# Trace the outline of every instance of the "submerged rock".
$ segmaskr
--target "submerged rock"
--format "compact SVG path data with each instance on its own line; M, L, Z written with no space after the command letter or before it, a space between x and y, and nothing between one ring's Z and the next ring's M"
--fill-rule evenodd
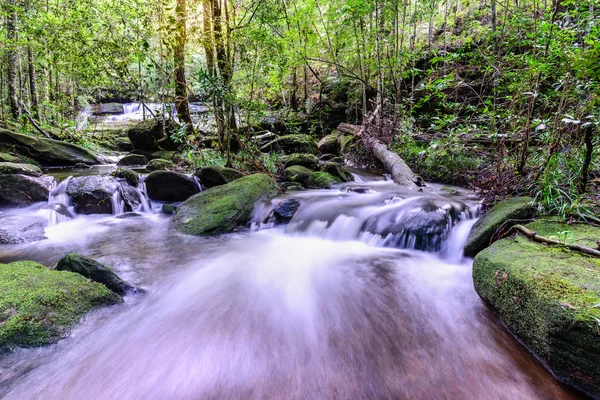
M200 182L204 187L209 188L217 186L226 184L235 180L243 177L244 175L240 172L234 169L218 166L207 166L201 168L197 170L195 174L198 178Z
M315 172L310 175L307 181L306 185L310 188L315 189L329 189L336 184L341 183L340 179L326 172Z
M183 201L200 192L199 184L191 177L180 173L165 171L154 171L145 179L147 193L150 198L157 201L174 202Z
M129 154L125 156L116 164L119 166L139 166L148 164L148 160L144 155L134 154Z
M37 162L42 166L72 166L78 163L84 163L90 165L95 165L103 163L97 156L90 151L80 146L69 143L32 136L15 133L4 129L0 129L0 147L6 146L12 149L17 153L22 154Z
M172 222L172 226L179 232L195 235L213 235L230 232L240 226L247 224L251 219L254 206L261 198L275 196L278 192L278 187L273 179L265 175L257 174L241 178L225 185L215 187L194 196L185 201L179 208Z
M491 244L493 237L501 227L506 231L517 223L529 220L535 216L536 210L532 204L534 199L528 197L519 197L503 201L497 204L486 214L476 222L471 231L464 249L465 256L472 257Z
M316 156L312 154L298 154L293 154L281 157L281 160L285 167L287 168L298 165L315 171L318 167L318 160Z
M283 223L289 222L295 214L300 206L300 203L298 199L290 198L292 199L286 199L281 202L274 208L273 212L278 222Z
M156 159L149 161L146 167L147 171L168 170L173 170L177 168L173 162L162 159Z
M25 206L40 202L47 201L51 190L55 182L54 177L46 176L37 177L17 174L0 174L0 204L21 206Z
M299 165L295 165L287 168L284 173L286 179L292 182L299 183L303 185L307 182L313 171L305 167Z
M314 140L311 136L303 134L294 134L290 135L282 136L268 143L261 148L261 151L265 152L274 151L280 151L286 154L302 153L317 154L318 151L317 146Z
M562 248L549 247L518 236L500 240L479 253L474 259L473 278L476 291L481 297L497 314L507 328L513 333L538 357L544 361L559 379L588 393L593 397L600 397L600 337L599 333L600 315L600 259L585 256ZM600 235L600 229L588 226L564 225L560 226L544 223L535 223L527 226L540 235L550 237L569 231L568 240L580 244L587 238L591 245Z
M0 213L0 244L16 244L27 243L46 239L44 230L47 224L47 219L43 217L28 216L22 215L13 215L4 213Z
M103 306L115 304L122 301L121 297L104 286L90 281L82 276L71 272L52 270L32 261L21 261L8 264L0 264L0 349L7 350L23 346L38 346L53 343L69 333L70 329L86 314L93 309Z
M30 164L15 163L9 162L0 162L0 174L17 174L38 177L42 176L42 170L38 167L34 165Z
M56 267L56 271L68 271L77 273L91 280L102 284L112 291L121 295L134 289L131 285L121 279L116 273L106 266L90 258L86 257L74 252L73 252L60 259Z

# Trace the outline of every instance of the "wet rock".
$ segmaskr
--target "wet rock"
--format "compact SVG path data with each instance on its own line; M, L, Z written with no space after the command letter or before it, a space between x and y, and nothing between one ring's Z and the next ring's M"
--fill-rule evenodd
M347 182L354 181L353 175L342 166L339 164L330 162L326 164L322 167L322 171L326 172L343 182Z
M115 293L122 295L129 291L133 290L133 287L118 277L114 271L97 261L73 252L60 259L56 267L56 271L68 271L77 273L91 280L102 284Z
M124 210L128 212L132 211L137 210L142 203L142 198L140 192L133 186L123 183L125 184L120 184L119 190L122 198L125 204Z
M340 150L338 140L340 136L338 132L334 132L322 138L319 142L317 146L319 151L323 154L339 154Z
M17 244L33 242L46 239L44 231L47 224L46 218L20 215L12 215L5 213L0 213L0 244Z
M536 213L536 208L532 205L533 199L529 197L519 197L503 201L497 204L485 215L476 222L472 229L464 249L465 256L469 257L473 257L483 249L490 245L494 236L500 228L506 231L516 224L532 219Z
M291 135L281 136L265 145L261 149L263 152L280 151L286 154L302 153L313 154L317 154L318 151L317 146L314 140L311 136L303 134L293 134Z
M179 232L195 235L215 235L232 231L236 228L247 224L251 219L253 210L256 203L263 198L275 196L278 192L278 187L273 179L265 175L257 174L244 177L227 184L209 189L188 199L179 207L171 225Z
M175 148L174 144L164 136L162 123L160 123L154 119L151 119L146 121L141 122L129 129L128 133L128 137L134 148L152 153L161 150L174 150ZM165 131L169 131L170 127L167 127Z
M200 181L200 182L204 187L209 188L217 186L226 184L235 180L243 177L244 175L240 172L234 169L218 166L207 166L201 168L196 171L195 175Z
M148 160L145 156L136 154L129 154L125 156L116 164L119 166L139 166L148 164Z
M306 184L309 188L316 189L329 189L336 184L341 183L340 179L326 172L313 172L309 177Z
M133 150L133 146L131 142L128 138L120 138L116 140L115 147L118 151L129 152Z
M299 165L295 165L290 167L286 168L284 174L287 180L298 183L304 185L307 181L313 172L309 169L305 167Z
M180 173L165 171L153 171L146 179L146 188L148 196L153 200L169 202L174 202L183 201L200 192L199 184L192 178L186 175Z
M45 176L38 177L16 174L2 174L0 177L0 204L19 206L25 206L40 202L47 201L51 190L55 181L53 177Z
M102 285L91 281L78 274L64 271L56 271L31 261L21 261L8 264L0 264L0 325L0 350L10 350L16 347L38 346L52 343L67 335L83 316L93 309L122 302L122 298Z
M139 182L139 175L134 171L127 169L118 168L117 170L113 171L111 175L116 177L119 178L125 179L128 184L136 188Z
M20 163L23 161L18 157L8 153L0 152L0 162L5 162Z
M176 212L178 208L177 206L170 204L163 204L162 207L162 212L165 214L170 215L174 215Z
M600 260L561 248L552 247L533 242L520 236L500 240L480 252L475 258L473 268L473 278L476 291L498 316L506 327L539 358L544 361L559 379L588 393L593 398L600 398L600 338L598 332L600 315ZM594 246L596 238L600 237L600 229L589 226L537 222L527 226L542 236L550 237L568 231L567 242Z
M280 157L282 162L286 168L298 165L309 169L315 171L318 167L318 160L316 156L312 154L292 154L286 156Z
M150 159L159 159L169 161L173 161L173 159L176 153L175 151L156 151L158 152L153 152Z
M90 151L80 146L69 143L48 139L15 133L4 129L0 129L0 146L6 146L14 150L16 153L25 155L39 164L44 167L49 166L72 166L78 163L84 163L90 165L102 164L102 160L96 155Z
M89 169L92 167L84 163L78 163L74 165L74 168L79 169Z
M283 223L289 222L295 214L300 206L300 203L298 199L290 198L292 199L286 199L281 202L275 207L273 211L276 218L278 222Z
M34 165L30 164L17 163L5 162L0 162L0 174L17 174L38 177L42 176L42 172L40 168Z
M79 214L113 214L112 203L112 198L120 187L118 182L112 176L83 176L72 178L67 187L66 193L70 196L76 212Z
M146 167L147 171L168 170L173 170L177 168L173 162L162 159L156 159L149 161Z
M285 191L302 191L306 190L301 184L293 182L283 182L281 185L282 189Z
M118 219L123 219L138 218L143 216L142 214L135 212L127 212L114 217Z

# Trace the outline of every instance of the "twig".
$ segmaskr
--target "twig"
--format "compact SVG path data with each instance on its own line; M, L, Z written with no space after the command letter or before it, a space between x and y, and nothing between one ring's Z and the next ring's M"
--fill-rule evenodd
M533 231L521 225L514 225L511 229L511 231L519 232L529 239L540 243L544 243L552 245L556 245L565 247L571 250L580 252L596 257L600 257L600 251L595 249L584 246L572 244L567 244L554 239L546 238L538 235Z

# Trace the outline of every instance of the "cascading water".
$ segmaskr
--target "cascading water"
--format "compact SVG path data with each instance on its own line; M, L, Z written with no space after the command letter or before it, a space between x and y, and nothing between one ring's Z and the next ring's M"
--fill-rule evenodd
M185 236L169 231L169 217L156 213L128 219L77 216L83 223L62 226L62 232L72 229L78 232L19 248L18 257L52 265L68 251L79 251L109 265L129 283L147 290L144 296L128 297L125 304L91 313L65 341L42 349L21 349L0 359L0 397L7 399L468 399L574 399L578 397L557 383L492 317L473 290L470 261L462 258L461 250L478 210L476 202L464 195L445 195L434 187L423 193L407 193L390 182L368 182L349 183L337 190L293 193L300 206L287 227L273 225L277 206L292 196L282 197L257 208L254 223L263 229L207 238ZM13 250L0 248L0 262L17 258Z
M70 198L66 192L69 183L72 177L68 177L51 190L48 201L48 207L51 211L49 219L49 225L55 225L67 221L73 217L74 213L70 206L71 205Z

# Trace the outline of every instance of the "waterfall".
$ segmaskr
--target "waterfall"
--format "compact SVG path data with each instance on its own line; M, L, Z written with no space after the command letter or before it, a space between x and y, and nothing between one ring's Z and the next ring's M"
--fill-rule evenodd
M56 225L60 223L65 222L73 218L73 212L71 208L71 200L68 194L66 193L67 187L72 177L69 176L50 191L47 207L50 211L49 225Z

